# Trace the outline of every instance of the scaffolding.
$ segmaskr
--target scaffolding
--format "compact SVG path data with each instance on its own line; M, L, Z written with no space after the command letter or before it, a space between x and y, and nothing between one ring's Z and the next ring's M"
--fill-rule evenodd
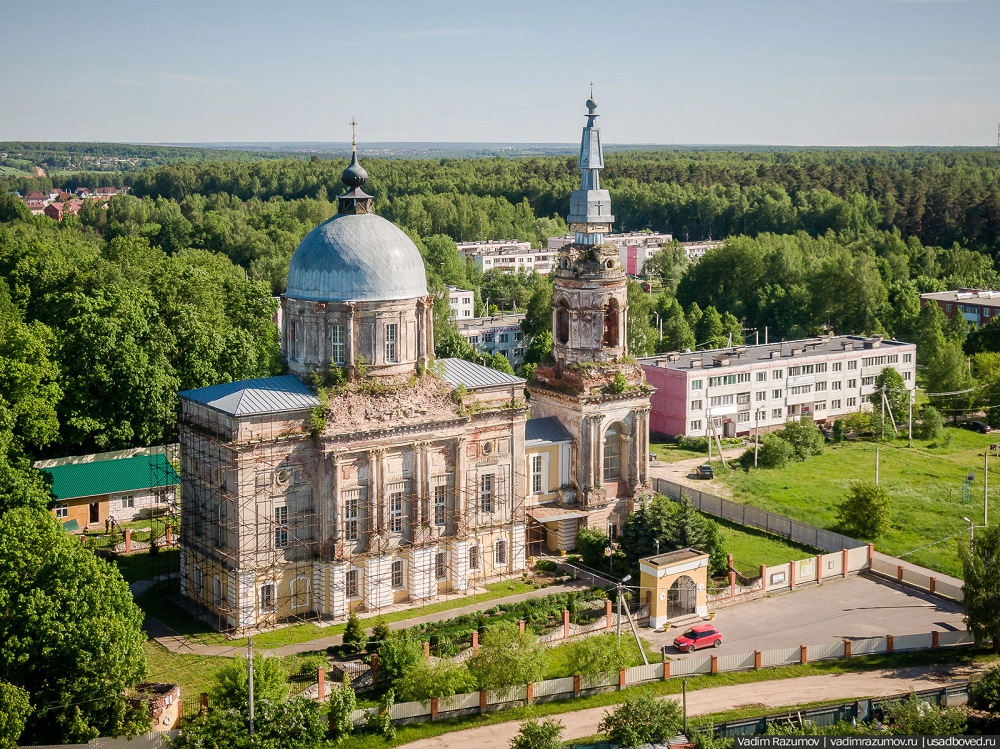
M521 577L525 564L524 454L515 454L515 429L523 429L524 407L509 405L443 421L435 418L348 435L338 434L334 423L325 434L311 435L307 418L286 412L234 417L195 401L182 399L179 466L181 476L180 579L175 589L183 605L221 631L236 635L307 620L343 618L351 610L376 613L445 596L464 595L493 581ZM344 468L352 469L353 481L344 481ZM402 468L387 470L389 462Z

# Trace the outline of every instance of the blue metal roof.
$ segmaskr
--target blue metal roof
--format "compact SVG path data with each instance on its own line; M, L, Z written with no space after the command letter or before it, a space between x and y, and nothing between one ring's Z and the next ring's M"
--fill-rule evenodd
M447 358L438 360L443 366L443 379L456 388L460 385L470 389L501 385L506 386L526 383L524 379L477 364L455 358Z
M239 416L311 409L320 404L318 399L300 379L290 375L248 380L226 383L180 392L180 398L200 403L229 415Z
M528 418L525 427L525 447L533 447L548 444L553 444L572 440L572 436L558 418L554 417Z

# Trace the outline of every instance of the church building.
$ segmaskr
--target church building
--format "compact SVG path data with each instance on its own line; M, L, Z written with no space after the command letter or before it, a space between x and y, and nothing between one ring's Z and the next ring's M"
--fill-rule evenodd
M569 220L576 241L560 250L553 310L553 360L539 366L531 382L458 359L433 359L433 303L419 250L401 229L372 212L373 197L363 190L368 178L355 153L342 178L348 189L338 200L338 213L305 236L292 258L282 305L281 345L288 375L223 384L182 392L179 429L182 494L181 591L184 598L220 629L247 631L305 618L342 620L354 609L373 612L482 589L487 582L518 578L526 568L529 539L536 541L530 553L572 549L577 527L596 525L614 534L647 486L649 388L637 363L627 357L627 283L614 246L603 244L612 222L609 193L598 185L603 159L594 101L590 101L580 158L581 188L573 192Z

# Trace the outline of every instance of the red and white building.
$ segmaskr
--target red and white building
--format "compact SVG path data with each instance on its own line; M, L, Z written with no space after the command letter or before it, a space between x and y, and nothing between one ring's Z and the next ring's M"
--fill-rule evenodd
M985 290L962 288L962 289L921 294L921 306L936 302L950 321L958 314L977 327L988 324L994 317L1000 316L1000 291Z
M812 339L684 353L665 354L639 359L649 384L656 388L651 400L650 431L671 436L706 436L711 421L720 437L781 428L786 422L808 415L818 422L829 421L862 410L871 410L868 397L874 390L874 381L884 368L891 367L900 372L909 390L915 385L916 344L877 337L827 336Z

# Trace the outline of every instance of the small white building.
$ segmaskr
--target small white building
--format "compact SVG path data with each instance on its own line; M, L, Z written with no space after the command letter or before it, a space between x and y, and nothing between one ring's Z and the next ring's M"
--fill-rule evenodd
M475 292L471 290L467 290L459 289L454 286L448 286L449 298L449 305L454 315L456 320L473 317L475 305L474 302Z

